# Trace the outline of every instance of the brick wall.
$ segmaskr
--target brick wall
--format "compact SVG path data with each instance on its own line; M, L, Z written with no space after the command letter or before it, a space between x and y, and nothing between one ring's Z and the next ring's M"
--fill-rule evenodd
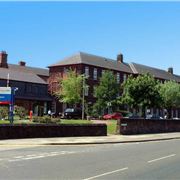
M1 125L0 128L0 139L9 139L28 138L39 138L58 137L65 137L84 136L106 136L107 134L107 126L104 124L90 124L86 125L87 124L83 125Z
M121 119L120 124L120 134L125 135L140 134L157 133L174 132L180 132L180 120L156 120L138 119Z

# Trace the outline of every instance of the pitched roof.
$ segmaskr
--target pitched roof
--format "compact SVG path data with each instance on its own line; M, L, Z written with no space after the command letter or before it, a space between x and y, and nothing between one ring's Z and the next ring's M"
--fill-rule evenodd
M173 80L177 82L180 82L180 76L173 74L172 74L167 71L160 69L152 67L150 67L148 66L135 63L130 63L130 66L133 71L134 74L140 74L149 73L155 77L158 78L168 80Z
M18 70L13 70L10 68L0 68L0 79L7 79L8 73L9 75L9 79L12 80L18 81L29 82L41 84L47 84L46 82L37 75L33 73L29 73L21 71L22 70L16 71Z
M115 60L103 57L90 54L82 52L80 52L72 56L66 58L56 63L49 66L49 67L60 66L66 65L79 64L84 64L91 65L99 67L102 67L107 69L111 69L119 71L121 71L129 73L133 73L131 69L128 64L124 63L120 63Z
M43 76L49 76L49 69L41 68L31 67L27 66L23 66L12 64L8 64L8 68L11 70L14 70L23 72L32 73Z
M66 58L56 63L49 66L49 67L60 66L76 64L86 64L115 70L129 73L134 74L140 74L149 73L153 75L154 77L167 80L175 80L176 82L180 82L180 76L174 74L170 74L170 73L164 70L160 69L135 63L120 63L115 60L103 57L85 53L84 52L80 52L72 56Z

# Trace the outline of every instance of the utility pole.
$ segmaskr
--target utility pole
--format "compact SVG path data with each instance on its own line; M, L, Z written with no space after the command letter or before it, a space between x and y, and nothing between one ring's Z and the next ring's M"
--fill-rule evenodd
M84 116L85 106L85 77L86 76L82 75L82 85L83 83L82 88L82 120L84 120Z

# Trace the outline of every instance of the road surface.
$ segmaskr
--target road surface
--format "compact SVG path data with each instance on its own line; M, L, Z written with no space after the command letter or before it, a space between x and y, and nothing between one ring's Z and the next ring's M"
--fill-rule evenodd
M4 146L0 148L0 179L18 179L16 180L25 179L69 179L82 179L86 180L97 179L130 179L145 180L166 179L171 180L175 179L180 180L180 140L169 140L167 141L148 142L140 143L108 144L106 145L91 145L69 146L46 146L24 147L17 147L9 148Z

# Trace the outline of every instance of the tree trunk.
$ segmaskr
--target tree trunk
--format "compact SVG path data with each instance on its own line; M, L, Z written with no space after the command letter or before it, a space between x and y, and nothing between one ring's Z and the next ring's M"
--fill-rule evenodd
M168 116L167 114L168 119L171 119L172 118L171 115L172 108L168 108L167 113L168 111Z

